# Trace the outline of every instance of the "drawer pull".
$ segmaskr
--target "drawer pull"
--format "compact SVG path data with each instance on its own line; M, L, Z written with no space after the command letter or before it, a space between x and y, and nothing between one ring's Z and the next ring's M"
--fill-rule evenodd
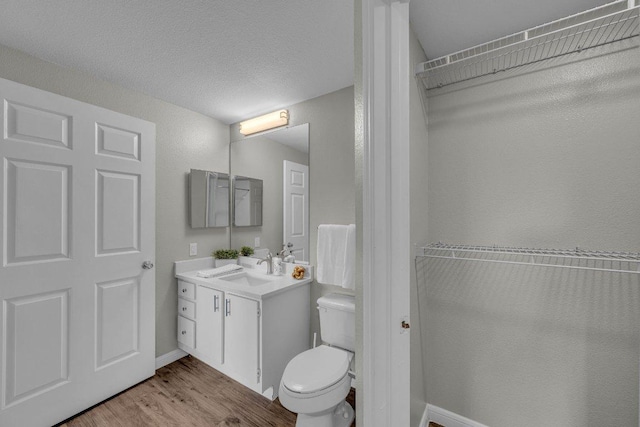
M183 293L186 293L187 291L186 287L185 289L184 287L182 290Z
M182 311L187 311L187 307L182 307Z

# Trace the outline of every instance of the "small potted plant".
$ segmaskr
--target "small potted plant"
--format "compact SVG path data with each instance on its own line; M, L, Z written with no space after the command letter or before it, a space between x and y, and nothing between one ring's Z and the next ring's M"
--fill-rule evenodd
M233 249L220 249L213 252L212 255L215 259L215 266L218 267L229 264L237 264L237 259L239 254L237 250Z
M248 246L242 246L240 250L240 255L248 257L254 254L254 250L252 247Z

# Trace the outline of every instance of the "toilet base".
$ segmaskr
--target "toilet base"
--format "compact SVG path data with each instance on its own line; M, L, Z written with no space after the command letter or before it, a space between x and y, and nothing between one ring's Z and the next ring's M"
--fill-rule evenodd
M335 407L322 413L308 414L298 414L296 422L296 427L349 427L353 421L354 417L354 410L348 402L343 401Z

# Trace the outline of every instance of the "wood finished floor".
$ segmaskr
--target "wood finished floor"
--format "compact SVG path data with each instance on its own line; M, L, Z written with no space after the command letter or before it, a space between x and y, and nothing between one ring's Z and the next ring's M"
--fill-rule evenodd
M229 426L236 427L295 426L296 415L283 407L278 400L272 402L238 383L193 357L185 357L156 371L155 376L69 420L57 427L136 427L149 426L160 427L189 426L198 427ZM352 388L347 400L355 409L355 392Z

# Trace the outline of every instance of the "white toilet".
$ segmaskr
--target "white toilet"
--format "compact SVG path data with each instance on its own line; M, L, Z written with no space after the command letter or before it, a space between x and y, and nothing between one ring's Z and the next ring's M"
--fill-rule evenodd
M355 300L353 296L338 294L329 294L317 299L320 321L321 339L325 344L299 354L292 359L285 368L279 390L279 398L282 405L289 410L298 414L296 427L349 427L354 418L354 409L344 400L350 391L351 379L349 372L350 363L354 355L355 341Z

